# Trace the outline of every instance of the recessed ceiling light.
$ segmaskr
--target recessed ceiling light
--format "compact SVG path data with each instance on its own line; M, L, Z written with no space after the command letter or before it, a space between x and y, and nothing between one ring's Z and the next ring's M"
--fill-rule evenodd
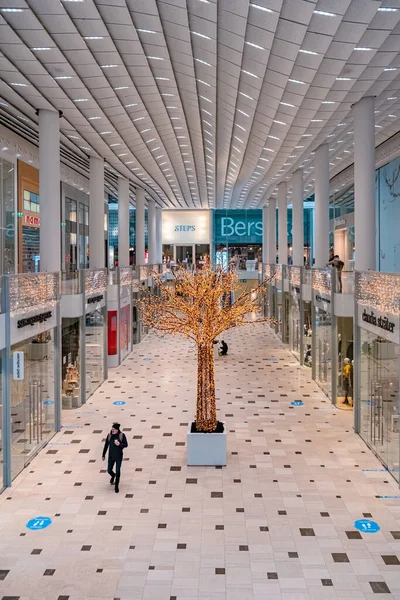
M302 81L289 78L288 80L293 83L298 84L306 85L304 84L306 83Z
M398 69L393 67L387 67L389 68L384 68L384 71L395 71Z
M123 154L119 154L118 157L122 157L128 155L128 153L121 153Z
M52 49L49 47L36 47L32 48L32 51L49 51Z
M336 80L341 81L351 81L352 79L353 78L345 77L336 77Z
M132 103L130 104L124 105L125 108L137 106L137 103Z
M105 69L106 68L115 68L119 66L116 64L109 64L107 65L101 65L101 68Z
M105 135L113 133L110 131L103 131L105 132L100 132L100 135Z
M319 10L314 10L314 14L316 14L324 16L334 17L339 16L333 13L328 12Z
M243 69L241 69L242 72L254 78L259 78L259 76L253 73Z
M102 36L85 36L84 39L87 40L101 40L105 38Z
M133 118L133 122L135 122L145 119L145 117L138 117L134 119Z
M166 109L178 109L178 107L176 106L172 106L172 105L170 106L166 106Z
M72 79L72 76L57 76L53 78L56 80L67 80Z
M141 134L147 132L151 130L151 128L147 128L147 129L140 131Z
M327 101L322 101L322 104L333 104L337 102L333 101L329 101L325 100Z
M266 136L272 139L277 140L281 141L280 140L280 138L272 135L271 135Z
M169 81L170 79L166 77L155 77L155 80L158 80Z
M109 145L111 146L109 147L116 147L121 145L121 143L114 143Z
M320 53L316 52L309 50L303 49L299 49L299 52L302 53L312 55L320 55L318 54Z
M250 115L249 115L243 111L239 109L236 109L238 113L239 112L241 114L242 114L247 117L250 117Z
M273 122L279 124L283 125L287 125L287 123L277 120L273 120Z
M205 109L203 107L201 110L210 116L212 116L212 113L211 113Z
M312 137L312 134L308 134L310 133L306 134L303 134L302 137Z
M396 12L400 9L397 8L387 7L382 7L378 8L378 11L385 12Z
M272 10L263 6L258 5L256 4L250 3L250 6L259 10L271 13L273 12Z
M6 13L19 13L24 11L24 9L18 8L1 8L0 11Z
M246 129L240 125L238 124L234 124L241 129L246 132Z
M200 59L196 58L193 59L198 62L207 66L211 67L213 66L209 63Z
M176 96L174 95L176 94L169 93L161 93L161 96L170 97Z
M239 92L239 94L251 100L255 101L255 99L248 95L242 92Z
M397 118L396 115L392 114L387 115L392 118Z
M162 60L160 61L164 60L164 58L155 56L146 56L147 59L152 60Z
M114 87L114 91L124 90L125 89L129 89L129 86L120 86L115 88Z
M388 100L395 100L398 98L396 97L388 97Z
M213 103L211 102L213 101L208 98L202 95L199 95L199 97L210 103Z
M288 103L284 102L280 102L281 105L282 103L282 105L295 108L295 105Z
M211 40L212 38L203 34L199 33L200 32L191 31L192 34L200 37L206 39Z
M266 49L256 44L251 42L245 41L245 45L246 44L257 49L264 50Z
M10 83L11 86L20 87L28 87L28 84L22 83Z
M142 29L137 28L136 31L143 33L156 34L157 32L152 30Z
M355 47L354 50L357 51L372 51L372 48L366 47Z
M85 102L90 100L86 98L78 98L80 99L75 99L74 102Z
M312 119L311 122L323 122L323 120L321 119Z
M273 153L276 152L272 149L266 147L262 148L266 151L268 151Z

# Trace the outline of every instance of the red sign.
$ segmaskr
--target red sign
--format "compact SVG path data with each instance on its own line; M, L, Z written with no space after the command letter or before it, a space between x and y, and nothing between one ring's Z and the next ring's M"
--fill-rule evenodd
M27 215L26 214L24 220L25 224L35 226L37 227L40 226L40 218Z

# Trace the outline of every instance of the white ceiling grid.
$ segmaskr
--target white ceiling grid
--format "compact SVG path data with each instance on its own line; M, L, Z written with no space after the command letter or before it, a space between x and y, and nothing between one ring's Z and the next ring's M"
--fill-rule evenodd
M36 108L58 109L64 114L60 121L63 156L81 172L85 172L89 155L104 158L111 187L119 174L140 186L163 207L234 208L263 206L281 180L288 180L295 169L304 167L306 192L313 192L313 152L322 142L329 141L331 177L353 162L353 121L350 106L366 95L376 96L376 141L378 145L400 130L400 0L0 0L0 121L37 129Z

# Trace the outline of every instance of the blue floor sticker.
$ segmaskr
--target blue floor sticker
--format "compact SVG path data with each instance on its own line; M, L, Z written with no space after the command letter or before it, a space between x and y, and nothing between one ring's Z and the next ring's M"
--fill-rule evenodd
M119 406L124 405L127 403L124 401L118 400L120 401L114 401L113 404Z
M150 361L153 359L151 358L144 358L145 361Z
M29 520L27 524L26 525L27 528L31 530L41 530L47 528L50 524L51 526L52 520L48 517L44 517L40 516L33 519Z
M364 519L360 519L362 520L356 520L354 524L355 528L362 532L367 533L376 533L380 531L380 526L375 522L370 520Z
M294 401L290 403L292 404L290 405L295 406L304 406L304 403L301 401Z

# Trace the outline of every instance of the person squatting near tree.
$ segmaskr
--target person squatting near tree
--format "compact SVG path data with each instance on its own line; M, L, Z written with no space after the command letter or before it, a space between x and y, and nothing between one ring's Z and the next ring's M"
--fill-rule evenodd
M108 449L108 467L107 472L111 477L110 482L111 486L115 482L115 492L119 493L119 487L121 468L123 457L123 451L128 445L127 439L124 433L120 431L120 423L114 423L109 434L107 435L104 446L102 456L102 460L104 461ZM113 470L115 464L116 468L115 474Z

